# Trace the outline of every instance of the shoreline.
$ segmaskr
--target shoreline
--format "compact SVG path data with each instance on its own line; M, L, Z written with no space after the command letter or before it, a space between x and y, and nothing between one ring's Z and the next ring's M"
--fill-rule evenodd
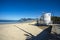
M34 21L32 19L31 21L27 21L19 22L0 22L0 26L2 24L15 24L26 23L30 23Z

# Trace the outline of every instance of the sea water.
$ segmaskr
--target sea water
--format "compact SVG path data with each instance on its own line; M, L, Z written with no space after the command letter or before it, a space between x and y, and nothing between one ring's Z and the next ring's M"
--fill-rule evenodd
M18 21L16 20L0 20L0 24L7 24L14 23L18 23Z

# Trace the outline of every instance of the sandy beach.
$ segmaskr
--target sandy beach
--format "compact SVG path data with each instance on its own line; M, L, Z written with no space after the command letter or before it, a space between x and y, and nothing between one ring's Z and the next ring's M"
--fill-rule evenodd
M35 36L39 34L41 31L42 33L42 29L41 29L36 26L32 25L33 24L37 23L35 22L30 22L28 23L22 23L10 24L0 24L0 40L26 40L27 37L28 39L28 34L30 37L30 33L31 34Z

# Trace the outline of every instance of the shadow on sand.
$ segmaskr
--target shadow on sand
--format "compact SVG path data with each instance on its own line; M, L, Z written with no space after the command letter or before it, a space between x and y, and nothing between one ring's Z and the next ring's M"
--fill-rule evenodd
M28 33L23 35L27 36L26 40L48 40L51 32L52 26L50 26L44 30L36 36L35 36L28 32L20 28L15 25L15 27L16 27L21 30L25 32L26 33Z
M19 29L32 36L35 36L30 33L26 31L15 25L13 25ZM29 35L23 34L27 36Z
M25 40L48 40L48 38L52 28L52 26L50 26L50 27L44 30L36 36L30 36L32 37L28 39L28 38Z
M50 34L49 37L50 40L60 40L60 34Z

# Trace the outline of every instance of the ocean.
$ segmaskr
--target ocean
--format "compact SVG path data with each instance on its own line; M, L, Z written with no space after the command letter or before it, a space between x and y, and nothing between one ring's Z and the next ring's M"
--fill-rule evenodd
M32 20L23 21L17 20L0 20L0 24L8 24L19 23L25 23L32 22Z
M18 20L0 20L0 24L7 24L14 23L18 23Z

